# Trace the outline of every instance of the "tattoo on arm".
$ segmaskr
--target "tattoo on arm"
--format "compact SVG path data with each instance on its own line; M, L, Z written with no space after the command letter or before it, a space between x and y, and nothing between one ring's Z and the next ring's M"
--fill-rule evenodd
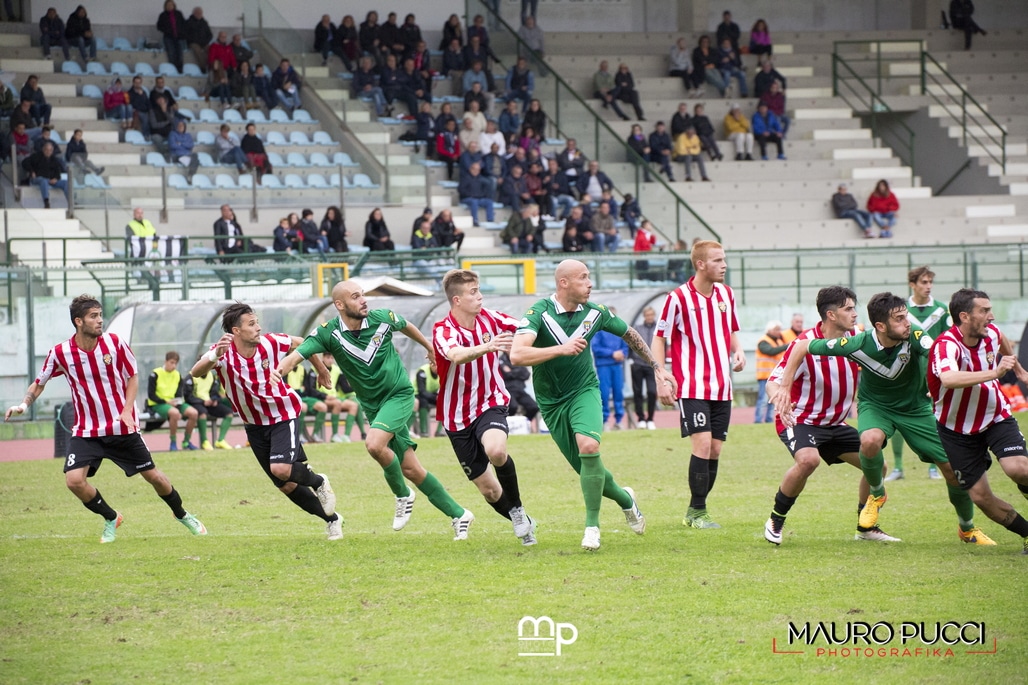
M29 406L35 401L35 396L32 392L28 392L23 399L23 403L27 406Z
M638 332L632 327L628 327L628 329L622 337L627 343L632 351L634 352L656 370L660 365L653 359L649 348Z

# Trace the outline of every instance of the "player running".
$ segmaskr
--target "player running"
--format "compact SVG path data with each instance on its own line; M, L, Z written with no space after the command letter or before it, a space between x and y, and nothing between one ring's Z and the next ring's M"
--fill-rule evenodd
M213 369L236 414L244 420L246 434L253 454L264 471L279 490L302 510L325 521L328 541L342 539L343 518L335 510L335 496L327 477L313 472L309 467L300 437L302 416L305 408L298 394L273 375L275 365L300 343L303 339L279 333L262 334L257 315L249 305L237 302L223 309L222 324L224 334L191 369L191 376L202 377ZM327 373L319 360L311 361L319 371Z
M786 517L821 460L830 466L839 463L848 463L860 469L860 434L844 421L850 412L857 387L859 366L846 357L824 357L808 354L799 368L791 392L795 424L787 429L780 418L776 416L776 431L794 458L794 463L788 470L775 497L773 508L764 528L765 540L779 546L783 537L782 532ZM822 340L854 335L857 318L854 291L841 286L832 286L819 290L815 303L822 320L815 327L801 333L799 340ZM778 380L785 368L792 351L791 345L770 375L767 386L768 395L773 398L779 388ZM858 524L855 538L859 540L886 541L900 541L875 526L866 530ZM869 485L862 476L859 487L858 513L869 494Z
M183 508L182 499L165 474L156 468L149 451L140 435L135 403L139 384L136 361L131 349L118 336L103 332L103 317L101 303L89 295L80 295L70 304L70 317L76 331L75 336L49 350L38 376L28 388L22 403L6 410L5 421L24 412L42 393L51 378L64 375L70 387L76 416L64 465L66 485L82 502L88 510L102 517L105 521L100 543L115 542L117 528L123 523L123 515L111 507L88 481L100 467L104 459L112 461L130 477L139 473L171 509L175 518L194 535L206 535L207 529L198 519Z
M409 521L416 495L404 482L405 477L416 485L435 507L450 517L456 540L467 540L469 526L474 520L473 513L457 504L438 480L421 465L415 454L416 443L410 437L408 425L413 412L414 392L402 361L392 342L393 332L401 332L423 347L432 359L435 352L418 328L389 309L369 310L363 290L357 282L349 280L337 283L332 292L333 303L340 316L318 326L296 350L278 364L277 373L284 376L303 359L314 359L319 353L330 352L356 392L370 424L365 443L368 453L384 468L384 476L396 498L396 508L392 529L401 530Z
M501 374L498 357L500 352L509 352L518 321L505 313L484 308L478 275L474 271L453 269L445 274L442 285L450 304L449 315L434 325L432 339L440 383L436 406L436 420L444 427L464 472L498 514L511 521L515 534L525 546L536 545L534 520L526 513L522 502L514 460L507 452L507 418L509 399Z
M1010 406L1000 387L999 378L1014 369L1020 382L1028 382L1028 374L1014 356L1012 347L993 322L991 301L985 292L962 288L951 297L949 310L956 324L936 339L929 353L928 384L934 403L938 434L959 484L986 515L1023 539L1022 553L1028 555L1028 522L1006 502L992 493L986 473L991 465L989 450L995 455L1003 472L1016 483L1023 496L1028 500L1028 453L1024 437L1011 413Z
M632 489L620 487L604 466L600 456L600 443L603 426L597 376L591 354L587 353L590 339L600 330L606 330L625 339L631 348L655 369L658 380L674 389L674 380L652 357L640 335L603 305L589 302L592 285L587 265L577 260L564 260L555 269L556 293L534 304L520 321L511 347L510 358L515 365L535 366L533 379L537 400L551 436L569 463L579 475L586 507L585 532L581 544L586 551L600 548L599 514L603 496L616 501L623 511L630 529L641 536L645 531L645 519L638 507Z
M828 340L796 340L781 378L779 390L773 400L787 428L793 425L791 387L797 369L808 353L818 355L847 356L862 367L858 398L858 429L860 433L860 460L862 471L870 486L870 493L859 516L859 525L865 529L874 528L886 497L883 475L884 461L881 450L897 429L922 461L936 464L946 481L950 501L957 513L962 542L980 545L995 545L973 522L974 506L968 494L960 486L939 440L925 379L919 359L927 356L932 341L919 329L912 327L907 317L906 304L902 298L887 292L874 295L868 303L868 316L873 328L854 335Z

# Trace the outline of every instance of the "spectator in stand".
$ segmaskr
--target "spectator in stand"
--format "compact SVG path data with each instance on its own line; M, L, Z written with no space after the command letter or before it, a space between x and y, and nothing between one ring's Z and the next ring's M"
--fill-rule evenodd
M548 72L543 61L545 55L544 42L544 32L536 23L534 15L526 18L523 24L518 30L518 35L523 43L532 53L528 56L532 58L541 77L547 76ZM523 51L520 44L519 52Z
M609 177L603 172L599 170L599 163L594 160L589 162L587 172L579 176L576 181L580 197L587 193L593 197L601 197L603 190L613 190L613 183Z
M471 214L474 226L479 227L479 207L485 207L486 221L493 222L495 218L493 192L493 187L489 180L481 174L481 165L476 163L469 168L469 173L461 177L458 190L461 203L467 206Z
M440 247L438 241L432 230L432 222L426 219L419 221L411 239L411 246L412 250L432 249Z
M499 121L499 130L503 134L510 145L516 144L516 138L519 137L522 123L521 116L515 100L507 102L505 110L500 114Z
M209 66L207 88L205 95L206 102L212 99L219 101L223 108L227 108L231 103L232 95L228 72L224 67L220 59L215 59Z
M240 101L240 107L243 112L252 109L260 109L257 93L253 81L254 77L251 71L249 62L244 61L240 63L238 68L230 77L232 96Z
M608 61L604 60L600 62L598 71L593 75L593 97L602 101L602 105L604 109L610 108L623 120L628 120L629 118L620 108L618 102L615 78L609 71L609 66Z
M69 45L65 33L65 23L59 16L56 9L51 7L40 20L39 25L41 36L40 40L45 59L52 59L51 52L51 47L55 45L61 46L66 61L70 61Z
M628 137L626 143L630 149L627 155L627 161L637 167L642 168L645 182L651 182L649 166L648 162L651 158L651 148L646 137L643 133L641 125L634 124Z
M438 73L431 68L431 56L428 50L425 41L419 41L414 50L409 56L414 62L414 67L424 81L426 86L426 93L431 94L434 82L434 76Z
M630 194L626 193L624 196L624 201L620 212L622 221L625 221L630 232L630 236L634 239L636 236L638 222L641 217L641 210L637 200Z
M400 61L406 52L406 47L404 43L400 27L397 22L397 16L395 12L391 12L387 15L387 19L383 24L380 34L380 38L383 45L387 46L391 54L395 55Z
M38 187L42 196L44 208L50 208L50 189L59 189L67 195L67 182L61 178L63 171L61 160L54 156L54 144L46 142L40 151L34 153L25 159L23 167L29 178L29 183Z
M384 59L384 64L379 69L379 84L383 91L386 103L391 105L394 100L404 100L405 94L402 69L398 68L397 58L393 55L389 54Z
M77 46L80 51L83 62L96 60L96 45L91 28L91 23L87 15L87 10L83 5L79 5L69 17L66 23L65 35L71 45Z
M461 148L454 120L448 120L443 130L437 135L436 144L436 155L439 160L445 162L447 169L447 179L452 181L454 166L461 154Z
M471 143L474 142L476 146L481 133L475 129L475 118L466 116L462 121L462 125L458 135L458 140L462 151L467 152Z
M676 113L672 116L670 137L674 140L684 133L687 127L693 124L692 118L689 113L686 102L680 102L677 109Z
M229 204L223 204L220 209L221 216L213 225L215 248L219 256L258 252L265 252L266 248L248 241L244 236L243 231L234 212ZM223 259L222 263L230 263L231 259Z
M754 85L754 96L759 99L770 90L772 82L778 81L783 91L786 89L786 79L774 67L773 62L769 59L762 62L760 69L755 76Z
M485 25L485 20L482 14L476 14L472 21L472 25L468 27L467 34L467 42L469 45L473 38L478 38L480 44L486 51L491 53L489 32Z
M458 40L458 46L463 46L464 42L464 31L458 14L451 14L442 29L442 38L439 47L440 50L446 50L453 40Z
M403 25L399 27L400 41L404 47L403 54L408 55L413 53L417 50L418 44L424 42L421 33L420 28L416 22L416 17L412 12L406 15Z
M68 142L65 152L65 157L66 161L72 164L81 174L88 171L99 176L103 174L106 168L102 167L96 167L88 158L88 151L85 143L83 139L83 133L81 129L75 129L72 137Z
M492 94L483 93L481 83L476 82L471 84L471 89L464 94L463 105L465 111L470 109L473 100L480 111L488 118L491 117L491 110L490 103L493 99Z
M401 84L401 97L408 105L408 118L413 121L418 113L417 102L419 100L431 103L432 97L428 85L420 73L415 68L415 63L412 58L404 59L403 70L400 76Z
M128 103L128 96L122 87L122 83L120 78L115 78L104 93L103 99L103 103L106 119L120 120L120 128L124 129L131 127L133 117L132 108Z
M838 186L837 192L832 196L831 203L835 216L840 219L853 219L862 230L865 238L875 238L874 234L871 228L872 219L870 213L859 208L855 197L849 193L847 185L843 183Z
M204 17L202 8L196 7L186 22L185 39L189 49L193 54L195 60L205 74L207 67L207 46L213 41L213 35L209 25Z
M271 88L280 103L291 115L295 109L302 107L300 94L301 86L300 78L290 64L289 60L283 58L271 77Z
M456 131L457 120L452 111L452 105L448 102L443 102L440 107L440 113L436 116L435 123L435 129L437 134L445 131L447 122L452 121L454 122Z
M419 229L423 221L431 222L433 218L433 211L431 207L425 207L421 215L413 221L411 231L411 239L413 240L414 233Z
M168 143L169 153L172 160L187 168L186 177L191 181L199 166L198 156L193 152L195 145L194 138L187 132L185 120L178 120L173 131L169 134Z
M461 177L469 172L472 164L482 164L484 157L477 139L469 139L466 145L462 138L461 143L462 152L459 159L459 170Z
M686 182L692 182L692 163L695 162L699 168L702 180L707 181L711 180L706 175L704 163L702 156L702 145L693 125L688 125L684 133L675 138L674 155L675 160L682 162L684 166Z
M498 146L494 143L489 153L484 156L481 167L481 173L489 182L492 189L491 198L497 197L497 189L508 175L508 168L506 155L500 154Z
M582 251L588 251L593 249L593 242L595 237L592 231L590 221L585 215L582 205L576 205L572 209L570 214L565 221L565 232L569 231L574 227L578 240L582 247Z
M549 202L543 182L542 164L540 160L534 160L529 163L528 173L525 174L526 186L533 203L541 207L549 208ZM540 209L540 213L546 210Z
M448 209L442 209L432 223L432 233L437 239L441 247L447 247L454 246L455 251L459 251L463 242L465 235L461 229L457 228L453 221L452 212Z
M569 183L573 189L577 190L578 177L584 173L586 158L577 147L577 141L573 137L566 140L566 146L557 156L559 166L566 175Z
M754 139L749 120L743 114L739 104L733 103L723 122L726 138L732 141L736 151L735 160L753 160L752 156Z
M772 46L771 39L766 21L763 19L758 19L751 28L750 37L749 50L750 54L757 55L762 62L766 61L765 55L768 59L772 54Z
M257 183L260 183L263 175L268 173L272 173L273 169L262 141L256 131L256 125L251 122L246 125L244 137L240 141L240 147L245 155L251 166L255 171Z
M175 120L173 115L167 107L166 101L163 97L159 96L156 101L156 106L151 108L148 114L151 139L156 148L163 154L167 155L168 151L167 140L173 129Z
M782 139L786 137L791 121L785 113L786 102L784 93L782 92L780 84L776 81L771 83L771 88L760 97L760 103L766 105L771 113L775 115L781 123L782 131Z
M755 351L756 357L756 369L757 391L754 423L774 423L774 406L768 402L766 387L771 374L782 358L789 345L782 335L782 325L780 321L772 320L767 323L764 336L759 340Z
M518 141L518 147L526 153L526 156L534 153L538 154L539 150L539 144L540 138L537 132L530 126L525 126L522 131L522 135Z
M732 21L732 16L730 11L723 12L722 21L718 26L716 34L717 44L721 45L724 40L728 40L732 49L738 54L739 52L739 42L741 34L739 26Z
M688 97L702 97L703 92L701 87L704 81L702 72L694 67L691 57L691 51L687 48L685 38L681 36L671 48L669 62L669 76L681 78Z
M462 51L464 62L468 69L472 68L473 64L477 61L482 62L482 71L486 74L487 86L485 90L490 91L495 90L495 84L492 73L492 62L488 49L481 44L478 36L474 36L469 39L469 43L464 47Z
M302 242L303 252L308 253L317 253L324 255L328 248L327 236L323 233L318 225L314 220L314 214L311 209L306 208L302 210L302 217L299 223L300 232L302 237Z
M513 99L522 101L523 110L527 110L532 98L535 84L533 72L528 68L528 63L525 57L518 57L515 66L508 71L505 82L505 98L509 101Z
M713 140L713 125L703 112L703 105L697 104L693 109L693 126L696 130L696 135L700 137L700 143L711 160L720 160L726 158L718 146L718 141Z
M891 190L888 181L882 178L876 185L875 189L870 196L867 203L867 211L871 213L871 218L880 229L879 238L892 238L892 229L896 221L896 214L899 209L898 199Z
M697 48L693 51L692 62L695 70L702 70L704 81L716 89L722 98L726 95L727 85L719 68L719 58L718 51L711 49L710 36L702 35L699 40Z
M426 158L433 159L435 155L434 144L438 132L435 130L436 121L433 115L431 103L426 102L421 104L421 108L416 119L416 126L413 136L415 143L415 153L420 152L420 144L424 143L426 147Z
M24 125L25 133L33 140L37 139L41 136L42 128L32 116L30 112L32 104L32 100L21 99L19 106L11 112L10 121L10 125L12 129L20 123Z
M376 207L369 215L365 228L365 235L363 243L365 247L372 251L393 251L395 247L383 217L381 209Z
M137 127L148 141L151 135L149 114L151 108L151 104L148 93L142 85L142 78L139 76L134 76L132 80L132 86L128 92L128 104L131 105L133 117L133 125Z
M737 80L739 86L740 96L744 98L748 97L748 87L746 82L745 69L742 63L740 55L737 49L733 49L729 41L726 39L720 43L720 51L718 55L718 66L725 84L726 91L729 86L733 77Z
M953 28L964 31L965 37L965 50L970 50L972 41L973 34L978 33L984 36L988 33L979 27L973 18L975 9L972 0L951 0L950 4L949 15Z
M257 96L264 104L268 110L272 109L276 103L276 98L271 88L270 81L263 64L258 63L255 68L252 82Z
M616 226L615 219L611 214L609 203L601 202L597 211L593 216L590 222L594 238L594 251L600 252L605 249L609 252L617 251L620 241L620 237Z
M623 102L631 104L638 120L645 121L641 106L638 92L635 87L634 79L627 65L623 63L619 65L618 73L614 76L615 84L615 89L614 96Z
M532 221L533 215L538 216L538 207L534 205L526 205L519 210L512 212L506 225L500 235L502 243L509 247L512 254L526 254L538 252L538 245L536 239L536 229Z
M332 49L343 62L347 71L353 72L355 65L361 54L359 36L353 15L346 14L334 34L334 40Z
M651 223L648 220L643 222L641 226L635 235L633 246L633 251L638 253L641 252L652 252L657 243L657 238L655 233L653 232ZM645 265L639 267L645 269Z
M222 66L230 73L237 69L238 65L233 48L225 31L220 31L217 36L217 39L208 46L207 57L207 65L210 70L216 61L220 61Z
M510 207L516 211L520 211L523 206L532 203L532 197L528 189L525 168L519 165L511 165L509 171L509 175L499 189L499 198L502 204Z
M566 174L559 166L557 159L551 157L547 159L548 169L546 187L547 195L550 201L547 214L564 221L570 214L575 202L570 183ZM561 210L559 217L557 213L558 206Z
M0 80L0 116L5 117L9 117L13 110L17 107L19 100L16 100L12 89L5 83Z
M49 125L52 111L51 105L47 103L46 99L42 90L38 84L38 76L34 75L30 75L27 79L21 91L20 96L22 101L29 100L31 104L29 111L37 125Z
M326 66L329 55L333 53L336 42L337 27L331 20L330 15L324 14L319 22L314 29L314 52L320 52L322 59L322 66Z
M388 48L381 43L381 27L378 23L378 15L376 11L372 10L367 12L365 21L360 24L358 34L359 47L362 53L373 56L379 66L383 65L385 55L388 54Z
M151 102L151 110L156 104L156 100L158 96L164 97L169 110L176 119L189 119L184 115L180 114L177 102L173 94L165 85L165 78L162 74L155 77L155 84L149 95Z
M486 130L486 118L480 110L476 101L470 101L468 110L463 113L462 120L462 125L467 125L470 121L470 129L474 135L473 139L477 140L479 135Z
M234 34L231 40L231 44L236 63L241 65L244 62L252 62L255 53L245 45L244 46L241 34Z
M218 154L218 161L223 164L233 164L236 166L238 173L244 173L250 165L247 156L240 146L240 141L238 137L230 128L229 124L222 124L219 130L219 134L215 139L215 143Z
M135 207L133 210L133 218L127 224L125 228L125 235L127 239L140 238L153 238L156 234L156 230L152 223L144 217L144 211L142 207Z
M540 101L536 99L531 100L528 110L523 114L522 135L529 127L535 132L537 140L540 141L545 138L545 134L547 119L546 113L542 110Z
M61 167L63 173L67 173L67 165L61 150L60 145L53 140L51 136L52 132L52 127L48 125L42 127L40 138L36 139L33 144L33 152L40 152L45 144L50 144L53 148L53 155Z
M772 142L776 145L778 152L777 159L786 160L782 143L784 132L781 123L774 113L770 111L766 102L760 101L757 111L752 118L752 129L753 135L760 148L762 160L767 160L767 143Z
M279 252L292 253L294 249L298 249L300 238L292 226L288 217L282 217L273 232L273 252Z
M489 82L488 76L484 70L485 66L484 61L477 59L468 65L468 69L464 71L461 77L461 83L463 88L461 96L472 90L475 83L479 84L483 94L488 92ZM493 101L491 92L489 95L489 102Z
M392 110L389 106L382 88L378 86L379 79L378 75L374 69L372 57L364 56L359 59L359 68L353 73L352 86L355 97L370 98L375 106L376 114L379 118L392 115Z
M569 220L566 225L562 238L562 252L575 253L584 251L585 247L581 238L578 234L578 229L577 224Z
M20 179L20 183L27 183L28 172L24 171L23 164L33 152L33 148L30 136L26 132L24 122L20 121L12 126L10 137L15 150L15 161L17 169L23 169L25 176Z
M506 154L506 141L502 133L499 132L497 124L493 119L488 119L486 126L486 130L479 136L479 148L483 151L491 151L494 144L498 147L500 154Z
M467 68L464 57L461 44L457 39L453 39L443 50L441 72L442 76L450 78L452 88L451 93L457 96L463 95L465 91L463 76Z
M660 166L660 172L665 174L669 182L674 182L671 164L672 148L672 141L670 135L667 133L664 122L658 121L655 126L649 137L650 160Z
M345 224L340 208L336 206L330 206L326 211L320 226L321 231L326 237L329 250L336 253L349 253L348 244L346 240L347 232Z

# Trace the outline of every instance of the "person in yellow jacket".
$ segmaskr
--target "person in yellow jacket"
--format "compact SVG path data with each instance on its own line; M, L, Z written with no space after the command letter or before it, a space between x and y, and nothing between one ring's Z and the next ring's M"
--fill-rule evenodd
M753 157L754 137L752 133L749 119L743 115L740 105L734 102L729 112L724 119L725 136L734 144L736 152L735 161L745 160L752 161Z
M676 161L683 162L685 169L685 181L692 182L692 162L696 163L699 169L702 181L710 181L706 173L702 152L702 143L693 126L689 124L684 132L677 136L674 143L674 154Z
M156 230L151 222L144 218L144 210L140 207L133 208L133 218L126 226L126 238L153 238L156 234Z
M197 426L202 450L225 449L233 449L226 439L227 434L231 427L233 412L230 406L220 395L220 386L213 370L200 377L187 376L183 382L183 400L198 412ZM213 444L207 437L208 419L215 421L222 418L220 434L217 440ZM214 436L214 424L211 423L211 435Z
M177 368L180 358L176 351L168 351L163 366L155 368L148 379L147 407L152 414L169 422L170 451L178 451L177 436L178 421L184 416L187 421L184 431L183 450L194 450L198 448L190 443L191 436L197 422L198 414L197 409L187 404L183 405L183 384L181 376Z
M316 392L324 394L324 399L331 422L331 434L330 441L335 442L350 442L349 433L352 428L353 420L359 411L359 405L354 393L350 392L345 397L339 388L339 380L341 372L330 353L323 353L322 359L330 374L331 383L329 388L317 383L317 372L312 369L308 373L307 382L313 385ZM340 414L347 413L347 431L343 434L339 433Z
M758 383L758 389L754 423L772 423L774 418L774 410L772 405L767 402L766 385L772 372L783 356L789 344L783 339L782 324L778 321L768 321L764 335L758 342L756 352L756 376Z

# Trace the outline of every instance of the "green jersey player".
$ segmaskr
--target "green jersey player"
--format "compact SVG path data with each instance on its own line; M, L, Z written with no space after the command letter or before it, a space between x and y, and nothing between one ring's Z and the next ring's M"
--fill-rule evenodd
M619 486L600 459L600 443L603 424L598 380L592 357L588 352L589 342L598 331L605 330L625 339L631 349L654 368L658 382L668 383L676 391L674 379L664 370L663 365L654 363L649 349L639 334L604 306L589 301L592 285L586 265L576 260L565 260L555 269L556 293L534 304L520 321L509 357L515 365L534 367L533 382L537 401L547 426L560 451L578 474L586 506L585 533L581 546L589 551L600 547L599 512L603 496L616 501L623 511L631 530L641 535L645 530L645 520L636 504L633 491Z
M362 287L354 280L339 282L333 289L332 297L339 316L317 327L297 349L280 363L277 373L284 375L303 359L326 352L331 354L355 391L370 425L365 444L369 453L383 467L385 478L396 498L396 512L393 523L393 530L401 530L409 521L415 497L404 481L405 476L441 511L451 518L456 540L465 540L474 515L456 503L437 479L421 465L415 454L416 445L411 438L408 428L414 409L414 392L402 359L391 343L393 332L401 332L426 349L430 360L434 358L434 351L419 329L389 309L369 310ZM324 385L330 384L327 370L320 382Z
M946 480L950 501L957 512L961 539L969 543L983 545L996 544L973 524L974 505L965 491L960 487L939 439L924 370L932 340L920 329L910 325L904 300L891 293L878 293L868 302L868 316L873 327L854 336L825 340L797 340L773 401L787 427L793 422L790 388L799 364L807 354L845 356L860 365L862 370L858 394L858 429L861 440L859 456L862 470L870 486L870 493L860 513L859 525L867 530L877 524L879 510L886 500L884 480L884 460L880 450L898 430L922 461L936 464Z
M933 340L952 326L952 320L945 305L937 302L932 298L931 294L935 273L927 266L921 266L908 271L908 283L912 294L907 303L907 317L911 324L921 329ZM898 433L891 442L894 461L893 471L885 478L887 482L904 479L903 460L903 439ZM935 479L942 478L934 465L930 465L928 471L929 478ZM927 374L927 367L923 371Z

